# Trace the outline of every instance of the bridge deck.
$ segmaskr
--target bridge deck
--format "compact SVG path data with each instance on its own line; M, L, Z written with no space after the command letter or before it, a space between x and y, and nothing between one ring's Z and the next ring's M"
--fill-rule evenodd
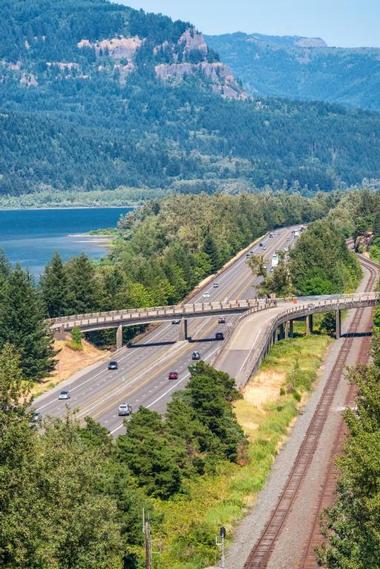
M64 317L48 320L49 327L54 331L71 331L75 326L84 331L91 331L115 328L122 326L131 326L163 321L169 321L173 319L187 319L245 313L266 310L275 306L284 306L284 321L314 313L370 306L376 304L380 298L380 293L358 293L354 294L308 299L254 299L219 302L200 303L126 310L85 314Z

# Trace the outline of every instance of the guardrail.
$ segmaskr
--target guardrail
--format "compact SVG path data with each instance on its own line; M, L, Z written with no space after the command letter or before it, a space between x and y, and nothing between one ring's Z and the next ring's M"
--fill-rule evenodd
M278 306L283 303L288 305L292 302L297 306L299 311L305 311L305 304L298 305L299 299L249 299L224 302L197 303L191 304L167 306L94 313L62 317L48 320L49 327L54 331L68 331L75 327L85 330L94 330L120 327L120 325L129 326L173 319L182 319L243 313L244 317L256 310L265 310L274 306ZM380 293L356 293L356 294L325 297L321 301L316 300L308 303L309 312L324 312L326 306L342 306L342 308L353 308L358 307L358 302L379 301Z
M62 317L48 320L47 323L52 330L58 330L65 331L77 327L86 330L90 329L94 330L97 329L114 328L121 325L126 326L152 322L169 320L174 318L183 319L199 317L216 316L224 314L234 314L257 309L262 310L275 305L277 301L273 299L249 299L224 302L197 303L182 305L178 305L116 311L94 313Z
M279 300L277 306L281 306L281 303L287 304L286 308L274 316L264 329L262 334L261 339L256 348L252 350L248 358L240 370L236 379L239 386L242 387L248 381L252 374L258 370L262 363L272 341L273 336L279 327L289 321L304 317L317 313L335 311L346 309L374 306L380 301L380 293L358 293L354 294L345 294L338 297L325 298L321 301L298 304L298 302L293 306L289 306L289 301ZM250 310L240 316L239 321L241 321L254 313Z

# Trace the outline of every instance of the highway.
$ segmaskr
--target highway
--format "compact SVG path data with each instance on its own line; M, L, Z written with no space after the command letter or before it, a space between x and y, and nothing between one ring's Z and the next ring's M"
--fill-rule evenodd
M143 343L123 348L114 354L112 358L118 361L119 369L111 372L107 368L108 361L98 364L75 379L67 381L37 399L32 406L45 416L63 417L69 410L75 410L77 419L83 420L88 415L106 427L112 435L120 435L124 431L123 418L118 416L118 405L127 402L136 410L141 406L160 412L164 411L174 392L184 387L189 377L188 366L192 363L191 356L193 351L199 351L204 361L213 362L221 348L223 342L214 340L216 331L222 331L227 338L231 333L237 316L227 316L225 324L218 324L218 318L212 317L198 318L189 322L189 333L193 342L177 341L179 334L179 326L171 323L163 323L144 337ZM191 302L201 301L205 292L209 293L208 301L222 301L255 298L257 282L246 263L246 257L244 253L227 268L192 298ZM264 254L269 266L271 258L275 251L292 246L294 239L293 228L285 228L273 232L273 238L265 237L261 240L266 250L258 242L250 249L257 254ZM71 397L69 401L58 401L58 395L62 388L69 389ZM169 371L178 371L178 380L168 380Z

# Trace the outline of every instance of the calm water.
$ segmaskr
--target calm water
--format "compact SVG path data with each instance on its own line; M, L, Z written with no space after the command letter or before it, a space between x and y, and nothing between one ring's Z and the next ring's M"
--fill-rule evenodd
M82 234L95 229L114 227L121 216L131 210L131 208L96 208L90 209L33 210L0 211L0 247L12 263L19 262L36 276L40 274L54 252L59 252L64 260L84 252L92 258L99 258L105 255L107 249L93 237L87 237Z

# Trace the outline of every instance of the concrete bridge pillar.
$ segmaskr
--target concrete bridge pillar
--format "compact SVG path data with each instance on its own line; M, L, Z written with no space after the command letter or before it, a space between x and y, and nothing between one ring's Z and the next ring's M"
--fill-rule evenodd
M179 341L183 341L188 340L188 320L186 319L182 319L180 324L179 337Z
M312 314L308 314L310 315L306 316L306 334L309 335L313 333L313 316Z
M341 337L342 331L342 327L341 312L342 311L338 310L336 312L336 339L338 339Z
M122 348L123 344L123 326L121 325L117 328L116 335L116 349L118 350Z
M288 324L289 324L289 337L292 338L294 337L294 321L292 320L290 320Z
M279 328L279 339L282 340L286 338L286 326L285 324L281 324Z

